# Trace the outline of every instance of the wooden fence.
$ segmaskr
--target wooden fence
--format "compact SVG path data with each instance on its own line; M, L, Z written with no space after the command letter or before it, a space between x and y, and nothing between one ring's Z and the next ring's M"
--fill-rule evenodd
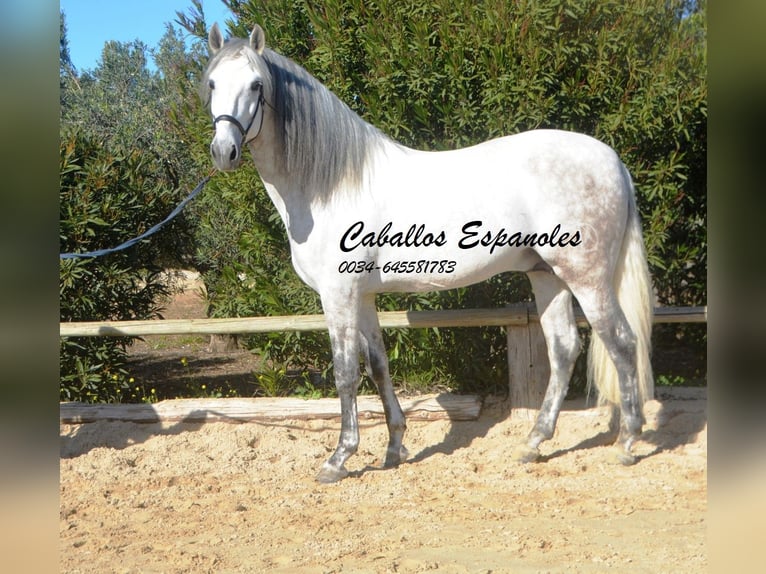
M428 328L498 326L507 329L508 347L510 403L514 409L537 409L542 401L549 375L549 368L545 343L534 303L521 303L493 309L468 309L454 310L378 312L381 328ZM79 322L60 323L60 337L176 335L203 334L241 334L286 331L313 331L327 329L324 315L306 315L244 318ZM707 307L661 307L655 309L654 323L703 323L707 321ZM578 310L575 315L579 326L588 325L584 315Z
M241 334L286 331L314 331L327 329L323 314L311 315L233 318L79 322L60 323L60 337L129 336L213 334ZM540 323L534 303L521 303L493 309L464 309L454 310L378 312L381 328L428 328L496 326L525 326L531 323ZM698 323L707 321L707 307L660 307L655 309L654 323ZM575 317L579 325L586 326L587 322L582 312L578 310Z

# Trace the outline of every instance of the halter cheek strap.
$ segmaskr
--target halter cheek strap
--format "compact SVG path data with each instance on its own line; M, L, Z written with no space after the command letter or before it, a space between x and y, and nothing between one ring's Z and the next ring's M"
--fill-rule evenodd
M263 86L259 85L259 95L255 110L251 117L247 127L243 127L242 123L234 116L226 114L222 114L214 118L213 122L214 130L219 121L227 121L233 124L240 132L242 136L241 146L247 145L255 139L259 135L263 125L263 112L261 115L261 119L258 131L254 136L246 141L244 141L251 128L258 113L265 101L263 93Z

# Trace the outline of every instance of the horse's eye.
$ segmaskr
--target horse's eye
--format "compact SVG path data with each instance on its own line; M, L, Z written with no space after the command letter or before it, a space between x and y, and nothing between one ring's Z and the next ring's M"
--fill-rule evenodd
M262 82L256 80L252 82L250 86L251 91L255 91L261 89L262 87Z
M215 86L215 82L211 79L208 83L210 89L213 90L214 90Z

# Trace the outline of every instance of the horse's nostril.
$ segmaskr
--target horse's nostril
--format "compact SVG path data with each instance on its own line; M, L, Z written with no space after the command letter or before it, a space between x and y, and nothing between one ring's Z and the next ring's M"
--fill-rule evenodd
M229 157L230 161L234 161L237 157L237 151L236 146L232 146L232 150Z

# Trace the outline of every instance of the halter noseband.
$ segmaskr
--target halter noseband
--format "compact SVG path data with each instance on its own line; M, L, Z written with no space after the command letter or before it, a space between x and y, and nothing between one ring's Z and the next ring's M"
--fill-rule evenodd
M235 116L225 114L221 114L213 119L214 130L219 121L227 121L233 124L239 130L242 135L241 147L250 143L259 135L263 125L263 112L261 115L260 125L257 132L253 137L246 141L244 141L251 128L259 110L265 102L265 98L263 94L263 85L259 82L258 84L259 94L255 110L251 117L246 129Z

